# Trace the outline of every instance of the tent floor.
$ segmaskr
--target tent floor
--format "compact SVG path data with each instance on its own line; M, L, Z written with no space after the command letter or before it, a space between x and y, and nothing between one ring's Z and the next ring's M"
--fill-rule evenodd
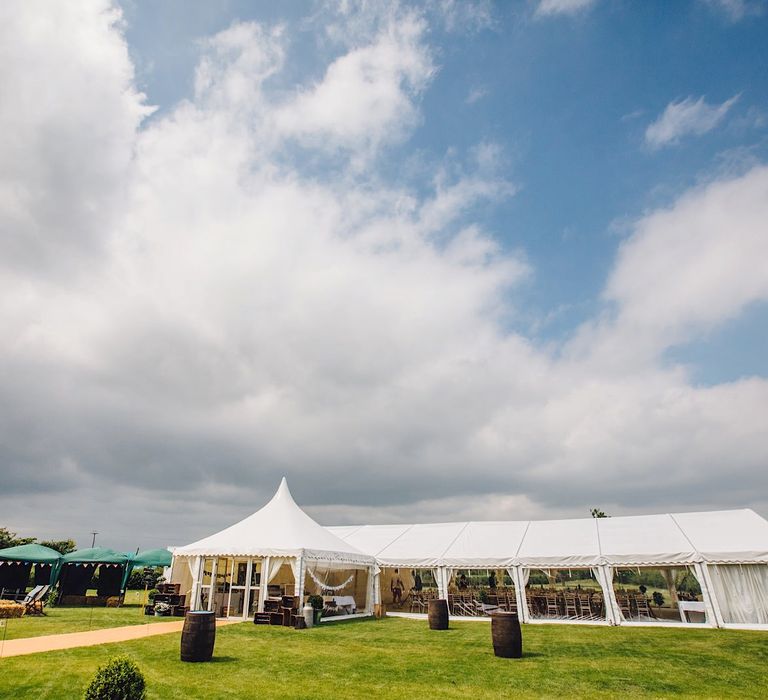
M622 621L621 626L648 627L658 627L679 628L683 627L693 629L712 629L711 625L704 623L686 623L671 621ZM583 620L562 618L558 619L552 618L535 618L527 620L526 624L564 624L602 626L611 625L607 620ZM387 616L419 620L426 620L428 616L422 613L396 612L387 611ZM459 622L463 621L472 622L490 622L491 617L450 616L450 620ZM760 630L765 631L768 626L752 625L727 625L727 628Z

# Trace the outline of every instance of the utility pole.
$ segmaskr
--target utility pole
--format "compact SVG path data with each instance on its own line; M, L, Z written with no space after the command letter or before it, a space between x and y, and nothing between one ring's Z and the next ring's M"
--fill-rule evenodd
M96 534L100 534L96 531L92 531L93 538L92 539L92 548L95 547Z

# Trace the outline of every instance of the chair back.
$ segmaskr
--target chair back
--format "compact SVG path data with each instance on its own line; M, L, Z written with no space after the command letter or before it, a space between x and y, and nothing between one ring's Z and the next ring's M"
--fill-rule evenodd
M38 585L29 592L24 599L24 604L28 603L33 602L38 599L38 595L44 587L43 585Z

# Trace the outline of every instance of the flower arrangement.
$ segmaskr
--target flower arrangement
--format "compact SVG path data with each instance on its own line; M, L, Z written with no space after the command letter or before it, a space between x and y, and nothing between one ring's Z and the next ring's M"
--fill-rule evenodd
M158 602L154 607L155 615L164 616L170 615L171 610L171 606L167 603L163 602Z

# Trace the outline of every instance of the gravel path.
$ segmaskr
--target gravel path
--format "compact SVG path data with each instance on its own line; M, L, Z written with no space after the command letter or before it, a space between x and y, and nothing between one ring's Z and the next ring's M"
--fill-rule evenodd
M163 623L127 626L91 631L34 637L28 638L0 641L0 658L57 650L119 642L132 640L156 635L180 632L183 626L183 620ZM217 620L217 627L238 622L240 620Z

